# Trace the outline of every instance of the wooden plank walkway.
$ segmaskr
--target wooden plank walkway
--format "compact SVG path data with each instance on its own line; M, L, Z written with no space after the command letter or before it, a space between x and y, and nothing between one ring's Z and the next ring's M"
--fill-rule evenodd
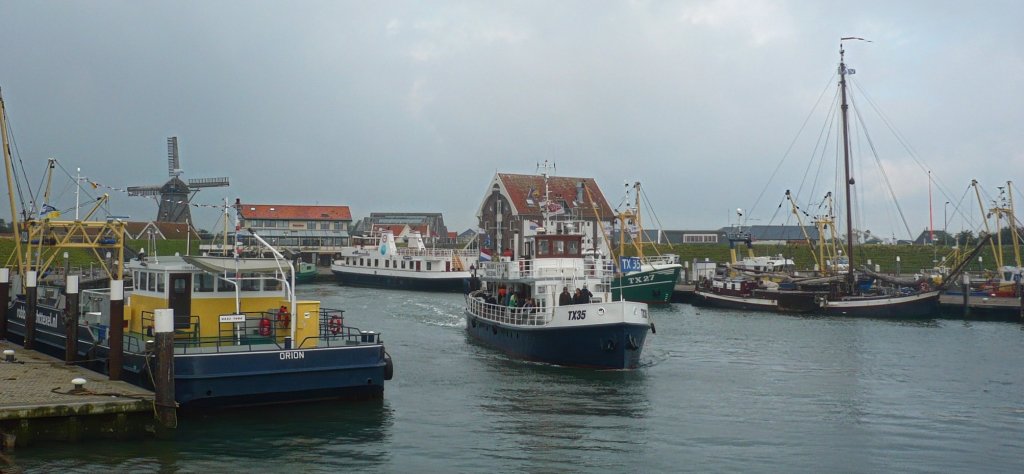
M0 341L0 352L10 349L15 351L16 362L6 362L0 354L0 431L6 435L15 435L18 447L35 441L76 440L96 437L111 438L127 438L153 431L154 393L122 381L110 381L106 376L81 367L65 365L63 361L38 352L25 350L21 346L5 341ZM87 381L82 390L74 391L73 378L82 378Z

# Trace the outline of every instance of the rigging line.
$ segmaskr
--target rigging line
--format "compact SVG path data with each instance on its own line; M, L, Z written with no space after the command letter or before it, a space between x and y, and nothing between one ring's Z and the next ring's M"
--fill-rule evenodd
M65 176L69 178L72 182L76 182L76 177L70 174L69 170L66 169L58 159L56 162L56 164L59 169L64 172ZM91 198L95 201L98 196L91 193L89 189L85 187L81 186L80 182L74 183L81 189L82 193ZM85 178L84 176L81 178Z
M831 86L836 73L832 73L814 105L811 109L783 156L771 174L763 189L762 189L754 203L748 210L748 216L753 215L754 211L770 185L772 181L781 168L803 131L827 91Z
M655 212L652 204L645 191L641 185L640 189L641 195L643 199L647 204L647 206L650 210L651 215L654 219L658 226L658 229L664 229L663 225Z
M15 137L14 126L5 108L4 113L4 119L7 125L9 143L12 150L12 160L11 167L14 174L13 179L21 207L23 217L27 218L26 212L27 212L25 199L24 195L26 191L23 188L21 180L25 179L25 185L27 185L27 175L24 169L24 165L20 157L20 152ZM21 173L23 178L19 179L15 162L21 167ZM16 155L17 160L13 160ZM11 211L16 213L16 210Z
M908 153L914 162L925 172L932 171L929 166L921 159L919 154L892 121L874 101L868 93L855 82L853 84L886 126L896 139L904 148ZM951 199L952 194L948 188L936 174L932 172L932 180L941 195L947 199Z
M821 164L821 160L816 160L819 148L824 152L827 146L828 140L831 135L832 126L834 125L834 113L839 101L839 89L837 88L829 109L826 114L827 120L823 123L814 147L811 154L811 159L797 189L796 196L801 196L811 170L816 161L819 165L813 181L808 195L814 196L817 180L820 176Z
M914 238L901 207L896 197L894 190L882 164L873 141L864 125L863 118L860 113L860 109L854 106L854 112L860 124L861 130L872 152L872 155L880 171L880 173L893 200L899 215L910 239Z
M854 186L852 191L853 195L852 200L859 204L853 208L854 212L854 231L863 232L866 225L864 214L864 195L860 191L861 186ZM856 140L856 153L854 150L854 143L850 143L851 151L851 159L858 154L862 148L861 141L861 134L857 133L856 129L859 124L866 133L863 123L858 124L855 122L852 126L851 136ZM856 176L863 177L867 175L864 169L864 160L858 160L854 162L856 166ZM854 93L850 90L850 107L856 107L856 98ZM850 83L854 82L851 77ZM865 182L862 178L862 182Z

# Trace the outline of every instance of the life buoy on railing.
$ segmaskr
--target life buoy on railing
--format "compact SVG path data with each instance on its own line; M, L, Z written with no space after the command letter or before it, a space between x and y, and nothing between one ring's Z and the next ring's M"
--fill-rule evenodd
M343 319L339 316L335 315L330 319L328 324L330 332L334 335L338 334L342 331L343 325Z
M276 317L276 319L280 328L285 328L289 327L290 319L290 314L286 306L282 305L278 311Z
M258 331L260 336L269 336L271 333L271 322L268 318L264 317L259 320L259 327Z

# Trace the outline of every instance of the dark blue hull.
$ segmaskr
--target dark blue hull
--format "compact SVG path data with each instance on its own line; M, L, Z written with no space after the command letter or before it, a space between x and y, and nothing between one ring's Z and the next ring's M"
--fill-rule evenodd
M614 324L564 328L525 328L508 326L482 319L467 313L467 330L469 335L476 340L500 350L516 358L565 366L607 369L630 369L637 368L649 326L636 324Z
M423 278L382 275L371 275L333 271L339 284L349 286L390 289L397 289L417 291L460 292L464 290L466 279L462 277L444 278Z
M329 399L349 399L382 398L385 370L384 349L382 344L297 350L254 351L250 352L185 355L175 355L175 397L179 404L193 408L228 405L251 405Z
M384 347L381 343L299 350L279 350L185 354L175 354L175 401L185 409L311 401L329 399L365 399L382 398L387 363ZM134 338L126 338L122 376L124 380L147 389L152 389L150 361L142 353L144 348L133 346ZM91 337L86 326L80 326L77 353L84 366L101 373L110 373L106 364L110 348L96 343ZM50 327L37 324L34 350L64 359L66 336ZM8 340L23 344L25 331L24 320L16 316L16 311L12 309L8 314ZM63 317L58 311L40 307L38 312L46 317L56 317L57 324L63 326Z

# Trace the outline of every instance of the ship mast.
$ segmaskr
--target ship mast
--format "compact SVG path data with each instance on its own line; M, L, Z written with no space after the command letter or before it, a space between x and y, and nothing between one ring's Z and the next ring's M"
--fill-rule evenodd
M849 38L841 38L840 53L841 60L839 66L841 97L841 118L843 141L845 176L846 218L847 224L847 255L848 263L847 282L852 292L855 286L854 269L853 240L852 213L851 186L855 183L851 176L848 112L846 81L846 74L854 72L847 69L844 60L844 51L842 41Z
M7 181L11 213L11 224L14 235L14 242L18 271L21 275L25 275L26 270L25 263L22 258L21 235L17 214L17 209L14 197L13 166L8 139L6 112L2 95L0 93L0 135L2 135L2 150Z

